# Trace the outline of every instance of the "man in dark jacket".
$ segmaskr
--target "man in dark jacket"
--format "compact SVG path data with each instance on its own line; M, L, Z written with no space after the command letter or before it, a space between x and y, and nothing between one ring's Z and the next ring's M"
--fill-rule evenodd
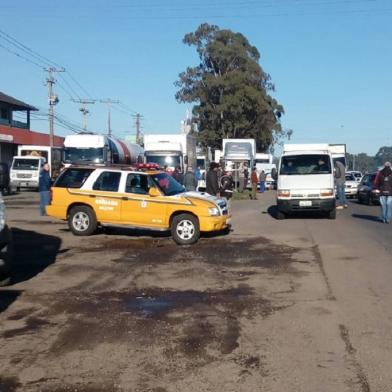
M375 181L375 186L380 192L381 215L381 219L383 223L390 223L392 215L392 171L390 162L386 162L383 169L378 172Z
M177 166L173 172L172 176L176 181L182 185L184 177L182 172L181 171L181 167L179 166Z
M50 168L48 163L45 163L40 173L39 178L39 182L40 204L40 215L42 216L46 215L46 211L45 208L50 202L50 191L52 180L51 182L50 172Z
M206 192L210 194L215 196L220 197L219 186L218 175L217 173L219 169L219 165L217 163L213 162L210 165L209 169L206 176Z

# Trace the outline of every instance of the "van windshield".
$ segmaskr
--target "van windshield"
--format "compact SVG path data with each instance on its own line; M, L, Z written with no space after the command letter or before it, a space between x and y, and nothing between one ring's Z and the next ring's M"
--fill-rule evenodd
M282 157L280 172L281 175L299 175L322 174L331 174L331 163L330 156L325 154L309 154L305 155L294 155L286 156Z
M40 164L40 160L38 159L29 159L21 158L19 159L14 159L12 167L12 169L17 170L36 170L39 168Z

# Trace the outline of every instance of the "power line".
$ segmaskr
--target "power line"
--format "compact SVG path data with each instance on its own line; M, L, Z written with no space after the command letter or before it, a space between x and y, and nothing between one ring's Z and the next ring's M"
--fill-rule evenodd
M32 60L12 50L1 44L0 43L0 47L7 51L8 52L36 66L41 69L45 69L43 68L45 67Z

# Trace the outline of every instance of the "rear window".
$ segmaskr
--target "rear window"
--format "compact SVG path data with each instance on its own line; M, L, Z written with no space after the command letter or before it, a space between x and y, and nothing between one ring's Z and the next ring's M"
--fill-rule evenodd
M53 187L68 188L81 188L90 175L95 169L68 168L64 170L60 175L56 181Z

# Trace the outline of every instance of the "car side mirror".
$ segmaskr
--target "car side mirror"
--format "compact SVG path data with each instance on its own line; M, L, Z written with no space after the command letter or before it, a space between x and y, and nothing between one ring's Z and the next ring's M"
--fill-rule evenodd
M152 197L156 197L161 196L161 194L159 190L155 187L151 187L148 192L149 196Z
M271 177L276 181L278 177L278 173L276 168L273 168L271 171Z

